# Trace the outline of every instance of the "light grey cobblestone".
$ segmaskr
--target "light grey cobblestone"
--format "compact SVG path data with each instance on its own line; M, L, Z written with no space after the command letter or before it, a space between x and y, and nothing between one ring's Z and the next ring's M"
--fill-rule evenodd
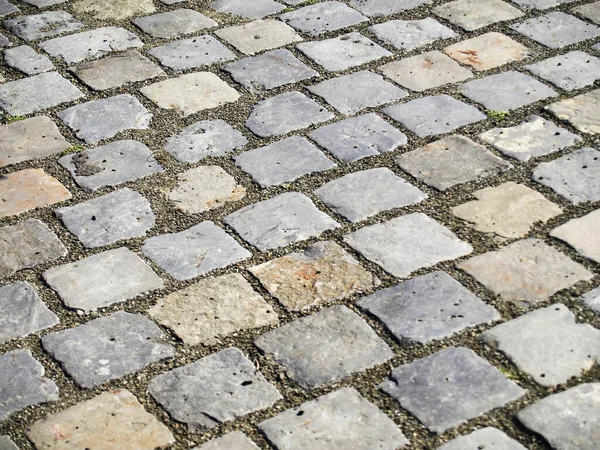
M370 30L378 39L401 50L409 51L430 44L439 40L452 38L457 35L452 30L429 17L419 20L393 20L372 26Z
M275 14L285 9L285 6L273 0L254 0L250 3L245 0L218 0L210 2L210 7L222 13L230 14L252 19L259 19L269 15Z
M581 88L592 85L596 80L600 79L600 58L597 58L580 51L575 51L548 59L532 65L525 66L530 72L548 81L559 88L566 90L572 90Z
M501 450L528 450L516 441L510 438L504 432L492 427L487 427L475 431L465 436L461 436L450 441L438 449L441 450L452 450L481 449L488 448Z
M54 70L54 66L50 59L44 55L38 53L29 46L24 45L22 46L14 47L4 51L4 61L10 66L28 75L34 75Z
M585 22L575 17L561 12L558 11L549 13L544 16L532 18L517 24L511 25L511 28L521 34L547 47L555 49L560 48L600 36L600 28L594 25Z
M235 59L235 55L226 47L217 40L208 35L202 35L176 41L161 46L150 49L148 53L158 59L162 65L175 70L184 70L198 68L212 64Z
M232 431L225 435L211 440L202 445L194 448L193 450L230 450L234 449L239 450L259 450L258 446L244 435L241 431Z
M198 32L198 31L218 25L215 21L192 9L179 9L163 13L137 18L131 21L146 33L155 38L172 38L184 35Z
M600 288L596 288L586 293L580 298L587 306L600 314Z
M498 22L512 20L517 18L523 16L522 12L508 3L501 0L456 0L436 7L432 9L433 13L449 22L462 28L467 31L473 31Z
M271 50L289 44L303 40L292 28L282 22L271 19L257 20L244 25L222 28L214 32L216 35L227 42L246 55L253 55L261 52L265 50Z
M45 11L43 13L5 20L4 24L6 28L19 37L27 41L32 41L55 36L62 33L75 31L83 27L83 24L65 11L57 10L55 11Z
M16 6L6 0L0 0L0 17L4 17L15 12L17 12L21 10Z
M294 28L301 32L310 36L318 36L333 31L341 29L367 21L368 20L357 11L338 1L325 1L311 5L305 6L294 11L283 14L279 17Z
M573 219L558 227L551 231L550 235L564 241L575 249L579 253L585 257L596 262L600 262L600 241L596 235L596 231L600 225L600 210L595 210L582 217Z
M0 436L0 450L19 450L19 449L8 436Z
M375 17L391 15L400 12L408 10L430 3L433 0L405 0L401 1L393 0L350 0L350 6L354 7L366 15Z

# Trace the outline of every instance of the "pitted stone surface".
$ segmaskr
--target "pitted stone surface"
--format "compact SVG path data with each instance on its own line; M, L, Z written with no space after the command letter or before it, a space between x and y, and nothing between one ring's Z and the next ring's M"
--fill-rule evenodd
M587 306L600 314L600 286L588 292L579 298L584 302Z
M442 446L437 450L453 450L478 449L507 450L528 450L516 441L510 438L505 433L495 428L487 427L475 431L467 435L456 438Z
M402 407L410 411L430 430L436 433L441 433L450 428L455 427L492 409L500 407L521 397L526 392L494 367L476 355L472 350L462 347L452 347L440 351L430 356L418 360L410 364L395 368L392 372L390 380L381 384L380 388L397 400Z
M255 340L256 345L264 352L272 354L275 360L286 368L288 376L305 389L309 389L332 383L343 379L354 373L385 362L393 356L393 352L361 318L345 306L336 305L311 315L296 320L273 331L267 332Z
M176 41L164 45L150 49L148 53L158 59L162 65L175 70L184 70L197 68L212 64L235 59L235 55L226 47L217 40L208 35L203 35Z
M32 41L50 37L67 32L73 32L83 27L82 23L74 18L69 13L59 10L54 11L46 11L42 13L5 20L4 23L5 27L17 36L27 41Z
M157 38L173 38L188 34L195 33L201 30L219 25L215 21L192 9L178 9L171 11L138 18L131 20L135 25L151 36Z
M82 310L86 312L127 300L163 286L163 281L137 255L126 248L122 247L117 249L105 251L66 265L55 267L44 272L43 276L45 280L59 295L67 307Z
M73 5L73 9L77 12L90 14L96 19L104 20L108 19L119 20L123 20L134 16L154 13L156 9L152 0L103 0L102 3L98 3L97 0L77 0Z
M227 42L246 55L253 55L260 52L273 49L296 42L302 41L302 38L290 27L282 22L272 19L258 20L243 25L224 28L214 31L216 35Z
M4 50L4 59L7 65L28 75L34 75L54 70L54 66L48 57L38 53L30 47L26 45L16 47Z
M147 390L175 419L186 424L190 431L200 431L212 428L255 411L269 407L282 398L278 391L268 382L249 359L237 348L232 347L205 357L193 363L162 374L151 380ZM222 399L226 393L227 400Z
M600 79L600 58L593 57L584 52L578 51L574 51L566 54L547 59L536 64L525 66L530 72L548 81L559 88L566 90L573 90L593 85L596 80Z
M369 29L378 39L400 50L410 51L423 46L434 43L439 40L452 38L457 35L452 30L429 17L419 20L392 20L371 26Z
M12 441L8 436L0 436L0 450L19 450L19 449Z
M359 306L379 318L400 342L416 342L425 344L433 340L445 338L466 328L489 323L502 318L493 307L486 304L458 282L444 272L436 271L376 292L358 302Z
M270 199L247 206L225 217L224 222L233 228L242 238L262 251L278 248L322 234L324 231L334 229L340 226L337 222L316 208L310 199L303 194L296 192L290 192L276 195Z
M315 4L306 6L293 11L281 15L280 18L286 22L292 27L309 36L318 36L333 31L341 29L367 21L365 17L357 11L338 1L325 1Z
M462 28L467 31L473 31L498 22L510 20L523 16L523 12L503 1L499 0L457 0L436 7L432 9L433 13L449 22Z
M535 17L510 26L514 30L523 35L549 48L556 49L577 43L600 36L600 28L594 25L589 24L563 12L555 11L539 17Z
M383 450L396 450L406 445L408 441L392 420L352 388L343 388L280 413L276 416L261 422L259 427L279 450L304 449L335 449L369 450L375 448Z
M13 13L16 12L20 11L20 9L11 3L6 0L0 0L0 17L3 17Z
M578 130L585 133L595 135L600 134L600 88L574 97L569 99L565 99L549 105L545 108L559 119L566 121Z
M253 0L251 3L246 0L215 0L210 3L210 7L219 12L223 13L230 14L252 19L259 19L269 15L275 14L285 9L286 8L282 4L272 0Z
M600 228L600 210L595 210L584 216L579 218L573 219L551 231L550 235L564 241L571 246L576 249L578 253L596 262L600 262L600 241L597 232Z
M248 438L240 431L232 431L223 436L211 440L202 445L195 447L193 450L259 450L258 446ZM245 0L242 0L244 4L248 5Z

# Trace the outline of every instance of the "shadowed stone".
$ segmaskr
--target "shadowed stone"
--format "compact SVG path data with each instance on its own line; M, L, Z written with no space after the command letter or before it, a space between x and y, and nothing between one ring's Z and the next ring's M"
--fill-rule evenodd
M436 7L431 10L434 14L467 31L473 31L498 22L515 19L524 15L520 10L501 0L457 0Z
M253 55L260 52L284 46L294 42L302 41L302 38L290 27L282 22L272 19L257 20L244 25L222 28L215 31L216 35L227 42L246 55Z
M191 450L260 450L258 446L248 438L240 431L232 431L220 437L211 440L199 446L195 447ZM246 6L247 5L246 0L242 0Z
M208 35L202 35L191 38L180 40L150 49L148 53L158 59L162 65L177 70L183 70L197 68L207 65L235 59L235 55L226 47L217 40Z
M394 14L403 11L418 7L431 2L433 0L355 0L350 0L349 5L357 9L367 16L385 16Z
M525 66L530 72L548 81L554 85L565 90L572 90L581 88L592 85L600 78L600 58L597 58L580 51L574 51L566 54L553 57L532 65Z
M449 39L457 36L452 30L429 17L419 20L392 20L371 26L369 29L378 39L401 50L410 51L443 39Z
M217 22L192 9L179 9L149 16L141 17L132 20L132 23L154 38L173 38L187 34L195 33L201 30L212 27L217 26Z
M33 41L58 35L63 33L75 31L83 27L82 23L74 18L69 13L59 10L54 11L46 11L42 13L33 15L19 17L12 19L4 20L4 26L17 36L27 41Z
M564 241L575 249L583 256L596 262L600 262L600 241L597 232L600 228L600 210L595 210L584 216L579 218L573 219L551 231L550 235Z
M557 117L558 119L566 121L578 130L585 133L595 135L600 134L600 88L574 97L569 99L565 99L551 104L545 108Z
M516 441L510 438L505 433L495 428L487 427L475 431L467 435L456 438L442 446L437 450L457 450L490 448L500 450L528 450Z
M600 313L600 286L588 292L579 298L584 302L587 306L598 313Z
M4 50L4 58L7 65L28 75L34 75L53 70L54 66L50 59L44 55L38 53L30 47L26 45L20 46Z
M73 5L73 9L77 12L90 14L96 19L104 20L108 19L117 20L123 20L135 16L154 13L156 9L152 0L103 0L101 4L96 0L77 0Z
M354 25L368 20L365 17L355 10L340 2L336 1L325 1L320 3L303 7L291 12L286 13L281 15L280 18L296 29L310 36L317 36Z
M556 49L577 43L600 36L600 28L594 25L589 24L568 14L562 12L556 11L515 24L511 25L510 28L527 37L543 45L552 49Z
M218 12L240 16L246 18L255 19L259 19L269 15L278 13L285 9L285 6L273 0L253 0L251 3L246 0L217 0L211 2L209 6Z

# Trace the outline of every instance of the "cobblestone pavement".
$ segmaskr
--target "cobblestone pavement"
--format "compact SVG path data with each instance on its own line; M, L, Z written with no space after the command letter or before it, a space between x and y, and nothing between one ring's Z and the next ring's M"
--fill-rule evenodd
M581 0L0 0L2 63L0 93L0 449L150 450L156 448L216 450L291 449L599 449L600 443L600 1Z

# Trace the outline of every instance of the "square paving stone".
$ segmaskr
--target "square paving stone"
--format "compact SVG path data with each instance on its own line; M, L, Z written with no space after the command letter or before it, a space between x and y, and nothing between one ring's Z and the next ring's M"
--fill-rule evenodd
M236 58L234 54L226 47L214 38L208 35L202 35L191 38L180 40L166 44L162 46L151 48L148 53L159 60L162 65L175 70L184 70L197 68L208 65L232 60Z
M572 10L593 22L600 25L600 2L596 1L597 2L585 4L577 7Z
M96 319L74 328L47 335L41 339L45 350L60 363L67 373L83 388L92 388L111 380L118 379L142 369L148 365L174 356L176 350L164 340L165 336L158 326L143 315L119 311L109 316Z
M490 448L500 450L528 450L516 441L510 438L505 433L495 428L487 427L475 431L467 435L453 439L439 448L438 450L457 450Z
M369 29L378 39L400 50L410 51L443 39L448 39L458 36L452 30L429 17L419 20L392 20L371 26Z
M432 0L350 0L349 5L369 16L385 16L394 14L403 11L415 8L432 2Z
M457 0L436 7L432 9L433 13L449 22L462 28L467 31L473 31L501 21L513 20L524 15L520 10L501 0Z
M310 36L318 36L333 31L348 27L369 20L357 11L338 1L325 1L318 3L309 5L281 15L280 18L294 28Z
M246 55L253 55L261 52L265 50L270 50L303 40L291 27L282 22L272 19L257 20L244 25L222 28L215 31L216 35Z
M0 399L0 423L12 414L33 405L59 400L59 388L51 379L44 377L45 371L44 367L34 358L29 350L20 349L0 355Z
M30 47L26 45L20 46L4 50L4 57L5 63L11 67L20 71L28 75L34 75L54 70L54 66L50 59L46 56L38 53Z
M581 296L579 300L583 301L585 304L587 306L596 312L600 314L600 286L594 289Z
M359 301L357 305L378 317L400 342L417 342L423 344L450 336L467 328L499 320L502 318L493 307L486 304L458 282L444 272L436 271L376 292Z
M242 238L262 251L283 247L296 242L321 235L325 231L341 227L337 222L316 208L310 199L303 194L296 192L288 192L276 196L264 201L249 205L225 217L224 222L235 230Z
M574 314L565 306L559 303L531 312L484 332L480 337L483 341L507 355L509 359L541 385L555 387L566 382L572 377L581 376L600 361L600 331L587 324L576 323Z
M512 127L500 128L495 128L480 134L478 137L502 153L520 161L527 161L531 158L547 155L564 149L582 140L580 137L563 128L558 127L554 123L536 115L532 115L527 117L523 123Z
M212 439L201 445L196 447L193 450L260 450L258 446L248 438L240 431L232 431L220 437Z
M577 386L560 393L549 396L522 410L517 415L518 419L528 428L543 436L552 447L559 450L595 449L599 441L597 433L600 426L600 415L598 415L598 404L600 400L600 383L590 383Z
M381 384L380 388L398 401L402 407L411 412L432 432L441 433L479 416L495 408L501 407L523 396L527 392L507 378L498 370L469 349L461 347L451 347L407 365L399 366L392 371L391 379Z
M185 128L177 134L168 138L164 148L169 153L180 162L186 162L195 163L209 156L222 156L244 147L248 141L240 132L221 119L209 121L207 120L197 122Z
M530 238L525 240L520 240L498 250L478 255L458 265L458 267L468 273L505 301L516 303L523 306L529 306L545 300L560 290L569 288L580 281L592 279L593 275L582 266L546 244L542 240Z
M146 240L142 248L143 253L162 269L177 280L187 280L209 272L213 270L225 267L250 257L251 253L242 247L229 235L211 221L204 221L199 224L181 232L161 235Z
M556 49L577 43L600 36L600 28L569 15L562 12L556 11L539 17L535 17L510 26L514 30L523 35L552 49Z
M561 157L553 161L539 164L533 172L532 178L536 181L549 187L563 197L575 204L591 201L591 202L600 201L600 152L591 148L583 148Z
M253 179L263 187L267 187L293 181L307 174L329 170L335 167L335 163L324 155L320 150L304 137L294 136L266 146L247 151L233 158L240 168L251 175Z
M213 9L221 13L230 14L246 18L255 19L259 19L269 15L278 13L285 9L285 6L272 0L253 0L251 3L246 0L217 0L211 2L209 6Z
M152 116L137 98L129 94L123 94L115 96L86 102L61 111L57 115L67 126L73 130L77 137L88 143L94 143L114 136L119 132L131 129L148 129Z
M32 286L26 282L17 282L4 286L0 287L0 344L12 339L26 336L53 326L59 323L59 319L42 301Z
M382 76L368 71L361 71L350 74L337 77L324 81L312 86L306 87L309 91L323 98L328 103L341 113L347 115L352 115L357 113L366 108L379 106L383 104L394 102L408 95L405 91L384 80Z
M6 0L0 0L0 17L3 17L12 13L20 11L20 9L11 3Z
M265 100L263 100L254 105L252 112L246 121L246 126L253 132L259 136L264 137L284 135L290 132L309 127L309 126L327 121L333 118L334 114L328 111L316 102L300 92L294 91L280 94Z
M427 195L401 178L397 176L390 170L386 168L376 168L349 174L334 180L315 190L314 194L337 213L345 217L352 222L358 222L381 212L418 203L426 199Z
M413 272L421 268L430 267L442 261L452 260L470 254L473 249L468 243L459 239L449 229L422 213L413 213L389 220L385 222L365 227L345 236L343 240L366 258L379 265L389 273L397 277L407 277Z
M19 449L8 436L0 436L0 449L3 450L19 450ZM0 12L2 11L0 8Z
M283 49L269 51L257 56L245 58L235 62L225 65L222 69L231 74L234 80L241 84L252 93L256 93L319 76L318 72L310 68L295 57L290 51Z
M282 398L278 391L263 376L254 365L239 349L232 347L205 357L191 364L173 370L158 376L149 382L148 390L152 397L166 409L175 420L185 423L190 431L202 431L236 419L252 412L267 408Z
M163 282L142 259L125 247L115 249L93 255L75 262L61 266L55 267L44 272L43 276L45 280L59 295L67 307L82 310L86 312L127 300L163 286Z
M370 450L375 448L383 450L397 450L409 443L397 426L391 419L352 388L343 388L280 413L274 417L259 423L260 429L279 450L306 449L339 449Z
M123 389L105 392L91 399L70 407L36 422L27 429L26 434L38 449L60 450L73 450L102 448L108 450L151 450L168 447L176 441L168 428L147 412L132 393ZM57 430L63 431L57 434Z
M313 244L302 252L287 255L250 268L250 272L258 279L268 292L279 300L287 310L292 311L302 310L314 305L341 299L361 291L371 289L379 284L379 280L366 270L349 254L333 241L326 241Z
M178 9L175 10L143 17L139 17L132 20L132 23L154 38L174 38L180 36L197 32L204 29L214 27L218 25L215 21L196 11L191 9Z
M385 362L393 356L393 352L377 334L360 317L345 306L336 305L309 316L302 317L275 330L266 333L256 339L255 343L262 351L273 355L275 361L284 366L289 377L306 389L310 389L332 383L346 378L352 374Z
M551 104L545 108L561 120L566 121L578 130L585 133L595 135L600 134L600 88L574 97L569 99L565 99Z
M33 41L58 35L63 33L75 31L83 27L84 24L72 17L69 13L59 10L48 11L38 14L18 17L4 21L4 26L14 34L19 37L27 41Z
M600 262L600 240L597 233L600 228L600 210L596 210L584 216L576 219L573 219L551 231L550 235L564 241L572 247L576 249L583 256L596 262Z
M600 79L600 58L593 57L584 52L578 51L574 51L566 54L553 57L532 65L525 66L530 72L548 81L554 85L565 90L572 90L581 88L592 85L596 81Z
M340 71L359 66L385 57L391 56L393 54L357 32L347 34L330 39L318 41L301 43L296 46L298 50L324 68L325 70L333 72Z
M73 3L73 9L77 12L91 15L93 18L102 20L107 19L118 20L120 21L134 16L154 13L156 9L152 0L103 0L101 4L94 0L78 0Z

